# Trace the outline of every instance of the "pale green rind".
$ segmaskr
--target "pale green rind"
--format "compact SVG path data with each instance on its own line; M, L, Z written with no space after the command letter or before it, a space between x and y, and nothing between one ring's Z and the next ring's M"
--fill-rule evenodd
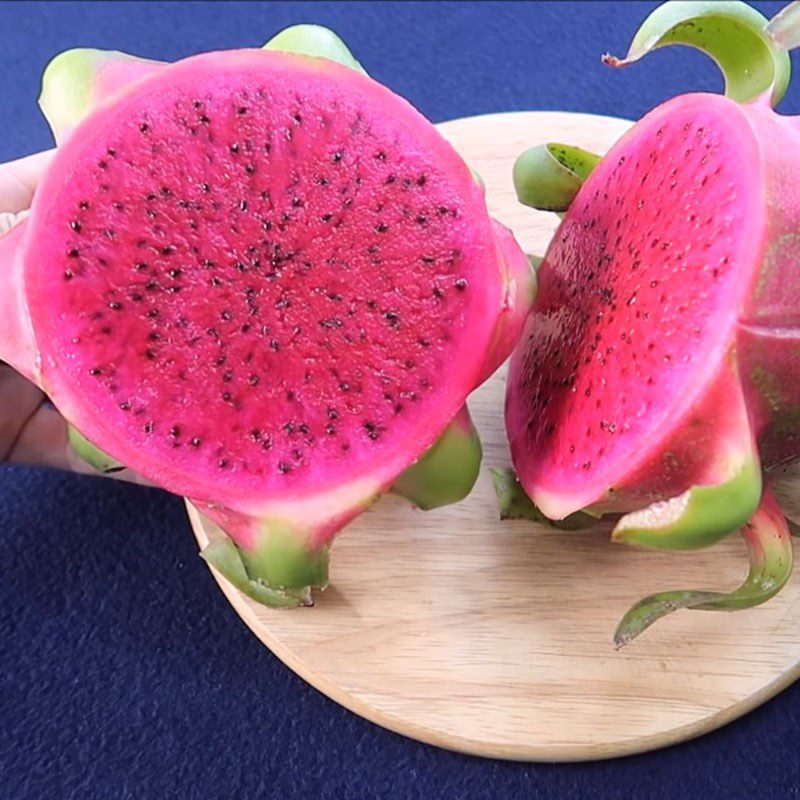
M313 605L310 588L290 589L274 588L257 579L253 579L248 576L240 551L230 539L224 538L211 543L200 552L201 557L225 577L228 581L245 594L263 605L278 608L288 608Z
M499 502L500 520L518 520L523 519L544 524L562 531L579 531L588 529L597 523L597 519L584 512L579 511L561 520L552 520L545 516L535 505L525 492L520 483L514 470L509 468L504 469L490 468L494 489Z
M101 450L92 443L76 429L69 424L68 429L69 441L76 454L84 461L98 471L107 474L122 471L125 466Z
M613 541L649 548L677 550L699 549L713 544L744 525L758 507L762 492L762 477L757 455L751 452L746 455L728 479L712 485L694 486L678 497L655 503L645 509L627 514L620 519L612 533Z
M796 0L783 8L770 20L766 30L768 34L779 48L786 50L790 50L800 46L800 2Z
M670 0L658 7L648 16L636 34L625 58L620 59L608 54L603 56L604 63L614 66L625 66L638 60L651 51L668 45L679 44L690 46L707 54L718 64L725 78L725 94L739 102L747 102L769 91L773 107L785 94L791 74L791 66L789 56L766 31L767 19L746 3L733 0Z
M481 442L465 405L457 416L429 450L422 455L420 459L398 476L391 488L392 492L405 498L422 510L429 510L461 501L470 493L478 477L482 456Z
M765 489L762 505L741 531L747 546L750 565L748 576L741 586L729 593L689 590L668 591L652 595L638 602L625 614L614 634L614 646L619 648L627 644L663 616L681 608L731 611L753 607L771 599L784 586L791 574L793 563L793 549L788 526L769 490Z
M85 114L91 103L92 86L94 77L94 65L98 51L86 48L77 48L60 53L49 62L43 74L41 90L38 103L58 142L61 137L61 133L75 126Z
M582 185L600 161L600 156L577 147L556 143L549 143L531 148L518 157L513 167L513 179L517 197L521 203L540 210L560 212L566 211Z
M293 53L323 58L336 62L366 75L366 72L341 39L332 31L322 26L309 24L300 24L286 28L277 34L264 45L262 49Z
M328 583L329 545L313 549L308 546L307 538L289 520L273 519L262 520L254 548L239 548L239 552L249 578L260 582L274 589L304 589L308 587L325 588Z
M38 100L40 107L50 126L57 144L62 142L64 138L94 107L99 99L149 70L160 66L160 62L140 58L117 51L107 51L88 48L76 48L60 53L49 62L43 74L41 92ZM101 77L108 69L124 65L136 67L132 73L123 70L115 72L115 80L100 87Z
M537 274L543 262L543 257L531 254L528 254L528 259L530 263L531 267L535 274Z

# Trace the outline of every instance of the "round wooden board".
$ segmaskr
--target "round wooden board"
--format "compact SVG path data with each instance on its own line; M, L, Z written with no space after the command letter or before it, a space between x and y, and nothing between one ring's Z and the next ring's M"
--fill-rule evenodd
M473 754L524 760L578 760L611 757L668 745L716 728L764 702L800 675L800 576L797 572L779 596L760 608L731 614L683 611L667 617L619 653L610 645L614 626L629 605L649 592L670 588L734 588L747 571L745 548L736 535L709 550L691 553L647 552L610 544L607 533L560 533L526 522L500 522L488 468L510 464L503 426L504 373L503 369L471 396L469 404L484 443L484 466L472 496L457 505L431 512L419 512L397 497L387 496L340 535L333 550L330 588L317 596L314 608L278 612L255 604L215 573L220 586L242 619L279 658L320 691L371 721L421 741ZM548 140L571 142L602 153L630 124L616 119L564 113L534 112L484 116L445 123L439 128L486 181L489 210L513 230L527 251L542 254L557 222L556 216L528 210L516 202L511 181L513 159L525 148ZM221 532L190 505L188 513L201 548Z

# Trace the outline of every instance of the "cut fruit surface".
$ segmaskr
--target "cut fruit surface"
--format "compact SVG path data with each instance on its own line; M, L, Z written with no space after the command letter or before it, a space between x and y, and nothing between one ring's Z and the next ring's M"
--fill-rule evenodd
M716 451L751 441L746 414L737 414L737 402L727 402L730 426L706 424L719 413L727 385L739 392L735 361L731 357L741 307L756 278L766 233L766 213L760 193L764 172L758 144L745 114L731 100L711 95L689 95L660 106L617 143L583 185L555 237L538 274L540 293L511 367L506 411L512 451L522 486L549 517L560 518L595 503L607 510L628 510L664 498L717 479Z
M493 235L480 189L454 151L409 104L355 71L317 59L258 50L200 56L159 69L101 108L61 148L34 202L25 261L26 289L42 365L42 380L70 421L115 458L178 493L238 504L246 497L300 496L319 487L331 490L369 475L370 486L382 487L429 446L451 420L478 379L502 300Z

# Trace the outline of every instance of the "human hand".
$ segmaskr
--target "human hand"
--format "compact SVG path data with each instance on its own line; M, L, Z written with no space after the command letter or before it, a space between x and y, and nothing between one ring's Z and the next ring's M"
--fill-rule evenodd
M51 467L89 474L100 474L80 458L70 444L67 423L52 405L42 391L4 362L0 361L0 463L13 463ZM53 154L52 150L0 165L0 237L27 216L36 187ZM113 477L141 483L147 482L127 469L113 473ZM4 266L0 263L0 276Z

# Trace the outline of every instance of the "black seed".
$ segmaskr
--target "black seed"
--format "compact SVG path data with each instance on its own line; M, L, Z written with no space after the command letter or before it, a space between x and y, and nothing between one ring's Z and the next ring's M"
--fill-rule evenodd
M227 467L229 463L227 459L221 458L218 462L218 468L223 469Z
M201 439L198 437L194 437L189 442L190 446L194 447L198 447L201 443Z
M171 245L167 245L167 246L162 247L160 252L164 256L168 256L172 254L175 250L176 248L175 247Z
M87 200L83 200L79 202L79 208L85 210L89 208L89 204Z
M231 311L226 309L221 312L221 316L222 320L226 321L230 321L233 319L233 315Z
M229 148L230 152L233 154L235 154L239 152L239 147L238 143L232 143Z
M154 427L154 422L152 421L148 421L143 427L144 433L149 434L153 433Z
M169 270L167 274L172 278L174 279L179 277L182 273L181 269L174 268Z
M247 201L244 199L240 199L239 203L238 204L238 208L241 212L245 212L247 209Z
M224 374L222 378L223 382L228 383L232 381L233 377L234 377L232 372L229 371Z
M270 342L270 346L274 351L278 351L280 348L280 344L278 340L273 338Z
M77 249L73 248L73 249L68 250L67 255L72 258L76 258L79 256L79 252Z
M89 369L89 374L92 376L97 376L102 374L102 372L101 368L97 367Z
M74 277L74 273L70 269L66 269L64 272L64 279L68 281L72 279Z
M387 231L389 226L382 222L375 226L374 231L377 233L383 233Z
M342 160L343 156L342 152L337 151L331 156L331 160L336 163L340 162Z
M82 228L82 224L77 220L73 220L70 222L70 226L72 230L79 233L80 232Z
M137 292L133 292L130 296L131 301L136 302L141 302L143 299L143 295Z
M250 385L255 387L259 384L260 380L259 376L255 374L251 374L253 375L250 375L248 381Z
M108 303L108 307L112 310L119 311L122 307L120 303L116 301L112 301Z
M178 426L174 426L170 429L169 433L170 437L175 438L179 436L180 432L180 428Z
M230 392L226 391L224 392L223 392L221 396L224 402L230 402L232 398L232 394Z
M155 351L151 349L147 349L144 354L147 359L152 361L156 359L157 355Z
M283 475L291 471L291 466L283 461L278 462L278 469Z
M332 407L328 407L327 411L327 415L329 419L333 420L338 419L339 415L336 409Z
M427 217L423 214L419 214L416 218L416 222L421 225L424 225L427 221Z
M240 115L244 115L248 112L247 111L246 107L242 106L239 106L237 110L237 114Z
M460 278L455 281L454 287L459 291L464 291L467 287L468 283L466 279Z
M147 123L144 123L140 124L139 129L141 133L147 133L149 130L149 126Z

